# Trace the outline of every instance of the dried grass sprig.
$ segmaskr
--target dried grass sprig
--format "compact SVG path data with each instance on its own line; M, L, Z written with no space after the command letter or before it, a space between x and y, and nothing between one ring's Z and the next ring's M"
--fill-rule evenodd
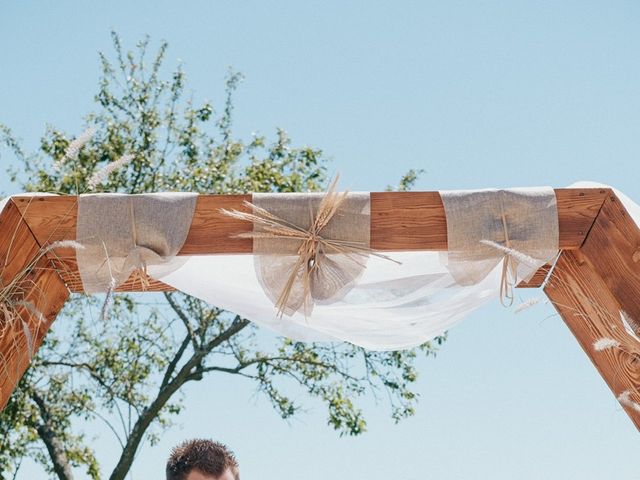
M61 240L52 243L44 247L43 253L47 253L59 249L66 249L81 250L85 249L85 246L78 242L73 240Z
M130 163L136 156L131 154L127 154L122 156L115 161L108 164L98 171L92 175L87 184L87 185L90 190L94 190L98 185L106 181L111 173L116 171Z
M528 255L515 249L505 246L493 241L484 239L479 242L502 252L505 254L510 256L519 262L524 264L533 268L538 268L540 262Z
M6 283L0 282L0 342L10 336L11 345L3 354L2 358L5 362L12 356L25 354L25 346L19 337L23 336L26 343L26 352L31 360L35 352L35 338L39 337L38 333L48 321L46 317L37 307L33 295L46 295L31 278L33 274L45 270L56 270L55 266L43 258L48 257L52 260L57 258L55 250L65 248L79 250L85 247L81 244L73 240L61 240L41 247L35 256ZM89 140L91 132L85 132L72 147L81 148L81 143ZM4 264L0 270L0 274L3 273L11 254L7 253ZM12 246L16 236L17 230L10 241ZM9 358L5 353L9 352Z
M517 306L515 307L514 312L516 314L528 309L539 303L540 303L541 299L538 297L534 297L526 300L521 303Z
M35 344L33 331L37 335L40 329L46 322L46 316L27 298L37 285L29 279L30 275L38 269L38 263L46 254L45 249L41 249L34 259L21 270L6 284L0 283L0 341L4 341L7 337L11 338L11 345L7 350L11 356L21 355L25 353L19 337L14 332L21 332L26 343L26 353L30 361L35 353ZM7 357L3 354L3 362L7 362Z
M628 313L623 310L620 310L620 318L626 333L633 337L636 341L640 342L640 338L636 333L637 329L633 327L638 325L638 323L634 321Z
M640 404L634 401L631 397L631 392L628 390L623 391L617 398L620 403L621 404L636 411L636 412L640 412Z
M502 269L500 285L500 301L503 306L508 307L513 306L514 297L513 290L518 281L517 275L518 273L517 267L519 263L523 264L536 269L539 267L539 262L524 253L510 247L510 243L507 236L506 245L503 245L491 240L485 239L480 240L480 243L496 249L504 254L502 265ZM505 228L505 237L506 235L506 226Z
M116 280L112 277L108 288L105 297L104 301L102 305L100 317L102 321L108 321L110 313L113 306L114 300L114 294L116 287Z
M66 149L64 154L62 158L54 164L54 168L60 169L61 165L68 161L75 160L78 156L81 149L91 140L95 133L95 129L93 127L89 127L81 134L75 139L70 142Z
M370 255L376 256L396 263L400 263L387 256L374 251L365 244L351 241L326 238L321 235L322 228L326 227L342 206L349 192L335 192L338 178L336 175L320 202L316 214L312 217L311 226L306 229L292 223L268 211L249 202L244 202L244 206L251 210L251 212L221 209L224 215L237 219L250 222L255 226L259 226L261 231L240 233L237 238L297 240L301 242L297 252L298 257L292 266L284 286L275 304L279 316L283 315L288 306L289 298L301 272L300 282L302 283L304 312L308 312L312 303L311 293L314 274L322 267L326 257L324 252L329 251L343 255L360 266L364 266L364 262L358 259Z
M620 342L614 339L608 337L604 337L596 340L593 345L595 351L603 351L609 349L616 348L620 347Z

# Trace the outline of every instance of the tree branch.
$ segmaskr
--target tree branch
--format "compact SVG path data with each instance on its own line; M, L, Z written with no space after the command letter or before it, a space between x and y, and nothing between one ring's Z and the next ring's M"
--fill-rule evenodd
M184 324L193 345L194 349L198 349L198 345L196 339L195 333L190 323L189 319L182 309L174 300L171 294L165 291L164 295L167 300L169 304L176 314Z
M170 381L171 377L175 370L186 349L191 342L192 338L188 332L179 349L176 353L174 357L171 361L166 370L162 381L160 387L160 389L164 388Z
M196 349L191 357L179 370L172 380L158 390L158 394L151 404L142 411L133 427L117 464L111 475L109 480L124 480L132 464L139 446L149 426L173 395L189 380L194 370L207 354L249 325L249 321L236 316L229 328L206 344L204 348Z
M31 391L31 397L37 405L41 415L42 423L36 427L39 435L46 447L53 464L54 471L60 480L73 480L73 472L62 443L54 430L46 403L35 391Z

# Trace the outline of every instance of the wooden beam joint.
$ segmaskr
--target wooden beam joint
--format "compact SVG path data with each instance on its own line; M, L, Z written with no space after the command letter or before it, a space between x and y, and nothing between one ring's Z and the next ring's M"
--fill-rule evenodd
M611 192L605 201L580 250L563 252L545 289L547 295L636 426L640 431L640 342L635 335L640 334L640 263L636 261L640 237L640 230L616 196Z

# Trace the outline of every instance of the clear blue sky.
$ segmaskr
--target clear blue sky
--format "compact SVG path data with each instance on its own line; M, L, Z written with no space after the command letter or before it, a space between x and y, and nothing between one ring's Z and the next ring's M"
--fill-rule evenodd
M332 158L332 169L341 173L343 187L379 191L411 167L427 170L417 186L423 190L544 185L563 186L584 178L609 183L640 200L640 3L629 1L324 1L260 1L12 2L0 0L0 121L11 125L27 146L35 146L47 122L73 133L81 131L81 117L90 110L99 70L96 51L110 49L109 28L115 28L130 47L145 34L170 41L169 63L182 59L196 97L220 101L224 73L230 64L247 75L237 98L237 132L245 136L254 131L271 134L278 125L288 130L296 143L322 147ZM634 427L553 309L546 304L517 315L495 304L482 309L454 329L437 359L420 362L422 399L416 416L396 426L388 419L385 405L368 405L369 432L360 438L339 438L324 423L324 411L311 403L311 412L288 424L281 421L247 381L215 375L186 389L186 410L157 446L142 449L131 479L161 479L168 448L188 436L207 436L228 442L240 457L243 479L364 479L368 480L602 478L638 479L639 437ZM117 449L115 440L96 427L100 456L108 470ZM0 172L0 190L10 193L16 190ZM30 467L20 479L45 478ZM13 162L6 153L0 160L2 168Z

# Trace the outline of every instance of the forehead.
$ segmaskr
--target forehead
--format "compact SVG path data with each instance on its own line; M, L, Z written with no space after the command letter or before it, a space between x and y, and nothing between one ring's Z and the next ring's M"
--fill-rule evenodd
M220 476L216 477L209 474L205 474L198 470L192 470L187 476L185 480L235 480L234 476L230 469L228 469Z

